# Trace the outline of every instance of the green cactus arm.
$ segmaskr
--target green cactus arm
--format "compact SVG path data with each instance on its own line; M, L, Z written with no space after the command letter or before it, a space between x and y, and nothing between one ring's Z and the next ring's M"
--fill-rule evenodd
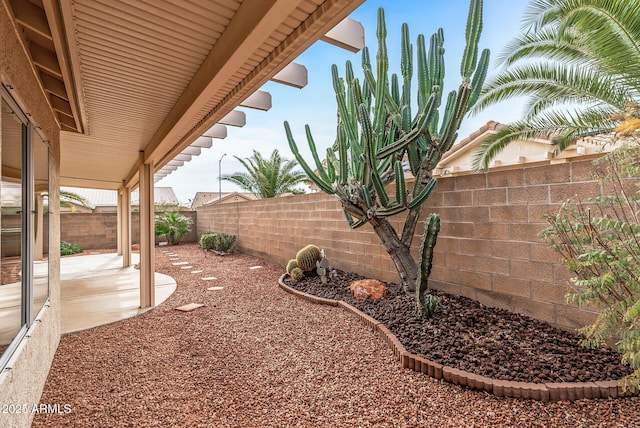
M337 67L334 63L331 68L332 72L332 79L338 107L340 119L344 125L349 140L353 141L357 140L357 125L353 119L353 115L350 114L346 103L346 96L344 82L339 76Z
M476 69L473 76L471 85L472 87L472 92L468 104L470 109L477 101L481 92L484 82L486 78L489 64L490 60L490 52L488 49L484 49L481 54L481 56Z
M380 204L384 207L389 207L389 198L385 189L380 175L377 171L371 175L375 190L379 200Z
M327 180L331 183L335 182L336 178L335 170L335 166L334 166L338 161L333 150L331 148L327 148L326 150L327 156L326 155L327 167L327 175L329 180Z
M424 107L423 111L419 114L415 128L411 131L403 135L400 139L378 151L376 157L379 159L386 157L397 151L403 150L406 146L413 142L415 139L419 137L429 123L434 113L437 94L432 93L428 102Z
M361 188L360 186L361 196L364 203L368 210L369 209L375 207L375 204L367 187L366 186L362 186Z
M444 33L442 28L439 28L437 32L432 35L430 39L428 68L430 77L429 80L432 86L428 89L433 93L435 85L438 87L438 91L442 92L445 71L444 50L443 44L444 42Z
M413 144L408 146L407 151L407 155L411 172L415 177L418 173L420 165L420 157L419 148L417 144Z
M401 103L400 87L397 73L393 73L391 77L391 94L392 98L396 104L400 105Z
M418 96L417 100L419 110L423 107L426 102L431 91L431 84L430 84L427 60L424 35L420 34L417 39L417 70L418 92Z
M306 135L310 150L316 166L318 172L322 180L328 183L333 182L329 178L321 162L317 153L317 149L309 125L305 125L305 129Z
M457 97L457 91L451 91L448 95L447 100L444 111L444 114L440 131L438 135L441 137L445 134L446 129L449 127L449 123L453 115L455 109L455 105Z
M386 28L384 10L379 7L377 17L377 29L376 34L378 42L378 50L376 56L377 77L376 81L375 94L374 116L373 127L380 130L380 126L386 122L385 100L385 94L388 90L388 57L386 45Z
M326 193L331 194L335 193L330 183L323 180L317 175L314 172L308 165L304 159L300 154L297 146L293 137L288 121L284 121L284 125L289 146L292 152L311 181L312 181L322 190Z
M403 23L401 27L401 73L404 79L411 78L413 71L412 63L413 57L412 46L410 40L409 32L409 28L407 24Z
M367 223L367 220L360 219L354 220L352 216L346 211L343 211L348 224L351 229L356 229Z
M467 21L466 32L465 36L466 40L466 44L461 65L461 74L464 80L468 82L475 68L478 54L478 44L482 28L482 8L483 4L482 0L471 0Z
M457 94L455 107L453 113L452 119L450 120L447 128L442 136L442 145L440 153L440 156L451 148L457 135L457 131L465 115L468 110L469 100L471 93L471 88L469 84L463 82L460 86Z
M354 111L357 111L358 106L362 104L364 105L367 111L369 111L367 104L367 100L364 98L362 88L361 90L359 79L355 77L351 82L349 88L351 93L351 97L353 100L354 107Z
M402 163L403 162L399 160L395 162L394 166L396 193L396 199L400 205L406 205L406 195L407 197L406 189L406 185Z
M409 203L407 206L410 209L412 209L419 206L426 201L433 191L437 183L437 179L431 178L430 180L421 190Z
M348 180L348 160L346 138L343 124L337 128L339 132L338 135L339 175L339 181L341 185L345 185Z
M425 315L424 300L424 295L428 288L428 279L431 273L433 256L438 234L440 230L440 217L436 214L430 214L423 236L420 248L420 259L418 269L418 273L416 281L416 304L421 313Z
M380 217L386 217L396 215L406 210L407 206L397 204L391 206L387 208L380 208L376 210L376 215Z

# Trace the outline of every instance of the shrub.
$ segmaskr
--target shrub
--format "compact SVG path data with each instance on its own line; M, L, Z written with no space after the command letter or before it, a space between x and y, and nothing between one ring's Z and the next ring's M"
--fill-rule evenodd
M633 185L638 186L637 179L640 174L640 153L636 144L612 152L595 163L597 173L609 195L583 201L569 199L560 209L557 215L546 217L551 226L540 234L550 245L561 254L563 263L577 276L571 279L572 286L566 297L568 302L575 302L579 304L593 304L599 307L600 313L594 324L581 328L580 332L584 337L582 344L589 347L602 346L613 337L622 356L622 362L629 365L635 371L621 381L624 388L636 391L640 385L640 216L638 210L638 197Z
M161 216L155 216L155 234L159 236L165 236L169 245L177 245L184 234L190 231L194 221L187 217L176 212L166 212Z
M83 252L83 249L77 244L64 241L61 241L61 256L65 256L70 255L81 253Z
M208 233L201 235L199 242L200 247L204 250L213 250L228 253L232 251L237 239L235 235L229 235L221 233Z

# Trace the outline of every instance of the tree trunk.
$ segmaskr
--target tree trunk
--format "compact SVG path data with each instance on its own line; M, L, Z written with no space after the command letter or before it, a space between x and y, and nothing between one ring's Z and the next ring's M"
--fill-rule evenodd
M410 247L404 244L399 237L397 233L386 218L375 217L368 222L370 222L384 247L390 256L396 268L402 285L405 292L410 293L415 292L418 267L410 252Z

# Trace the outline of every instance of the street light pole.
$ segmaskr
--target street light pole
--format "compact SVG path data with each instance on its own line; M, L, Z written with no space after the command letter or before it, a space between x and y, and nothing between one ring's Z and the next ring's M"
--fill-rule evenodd
M224 153L219 160L219 178L218 176L219 184L219 201L221 201L221 163L222 159L226 156L226 153Z

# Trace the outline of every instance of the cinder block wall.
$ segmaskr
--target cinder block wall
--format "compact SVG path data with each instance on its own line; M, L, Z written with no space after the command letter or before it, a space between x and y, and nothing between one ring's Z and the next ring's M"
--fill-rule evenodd
M117 213L63 213L60 215L61 223L61 240L78 244L84 249L115 249L117 246ZM184 235L180 242L196 242L197 236L195 224L197 215L195 211L182 211L181 214L193 220L194 224L191 231ZM134 212L131 216L131 222L132 244L139 243L139 212ZM162 212L156 212L156 215L162 215ZM156 245L160 239L156 237Z
M590 178L591 161L572 162L442 178L436 190L424 207L422 219L431 211L441 214L442 224L435 253L431 284L434 288L475 299L488 306L501 307L537 318L568 329L573 329L592 321L596 314L592 311L565 303L564 296L571 273L558 263L559 256L537 237L547 225L542 215L556 211L567 198L576 195L585 198L599 194L601 185ZM284 265L304 244L313 243L325 249L333 266L383 280L397 281L397 274L390 259L369 224L357 230L349 230L337 200L322 193L317 193L198 208L198 233L213 231L238 235L240 250ZM417 255L424 224L422 220L416 230L412 251ZM404 218L392 219L398 231Z

